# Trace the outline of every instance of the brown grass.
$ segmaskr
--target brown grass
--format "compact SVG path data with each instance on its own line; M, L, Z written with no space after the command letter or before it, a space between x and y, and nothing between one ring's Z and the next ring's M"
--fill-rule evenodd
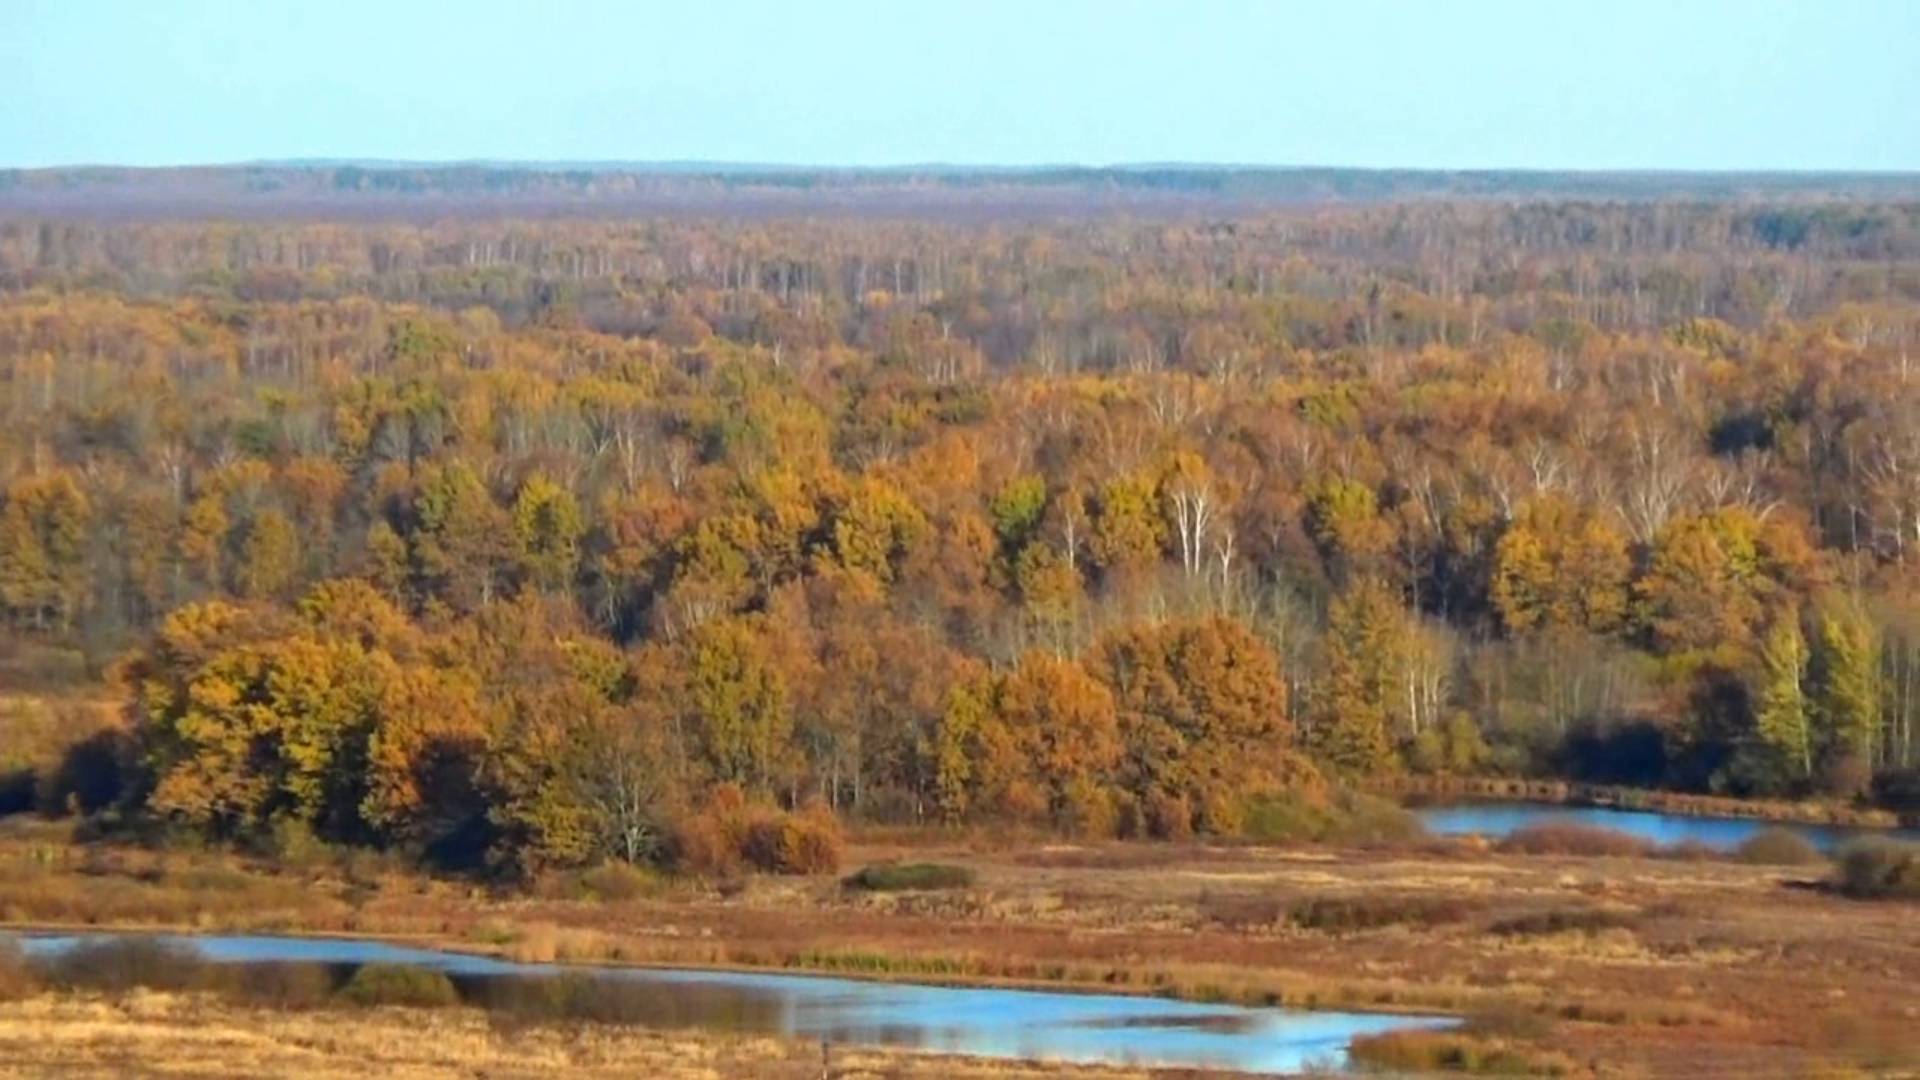
M1557 1049L1610 1071L1670 1074L1698 1067L1801 1070L1868 1060L1836 1039L1836 1016L1867 1031L1911 1031L1904 1009L1920 976L1907 904L1860 904L1826 892L1791 888L1779 869L1720 860L1501 854L1458 845L1399 849L1275 848L1186 844L1113 845L1020 852L975 851L971 841L890 835L849 852L862 865L909 858L966 868L973 883L936 891L850 891L833 876L742 876L723 892L696 878L665 879L639 895L611 902L576 882L543 884L538 892L493 892L468 881L427 879L376 859L354 869L330 858L292 869L225 852L73 846L48 825L0 822L0 911L15 921L376 934L528 959L822 971L885 979L1034 984L1248 1003L1504 1016L1515 1022L1483 1035L1526 1050ZM1620 927L1588 921L1588 911L1619 912Z
M1525 1048L1500 1040L1453 1032L1404 1031L1367 1036L1356 1039L1351 1049L1351 1059L1358 1068L1424 1076L1437 1073L1487 1074L1509 1076L1564 1076L1574 1071L1577 1065L1564 1054Z

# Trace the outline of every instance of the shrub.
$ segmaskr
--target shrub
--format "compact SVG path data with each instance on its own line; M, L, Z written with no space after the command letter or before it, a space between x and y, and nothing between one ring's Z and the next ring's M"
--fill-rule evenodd
M1348 843L1377 844L1408 842L1426 838L1427 831L1417 816L1391 800L1359 792L1342 792L1334 798L1338 814L1330 839Z
M1467 906L1451 899L1396 896L1315 897L1296 904L1288 911L1288 921L1301 928L1333 932L1362 931L1396 925L1430 926L1461 921L1469 915Z
M183 990L202 984L206 965L196 949L150 937L127 937L80 943L52 957L46 964L49 980L58 986L117 993L136 988Z
M311 869L335 857L335 852L317 836L305 821L291 816L279 816L274 819L268 828L252 839L252 847L262 855L290 868Z
M689 816L678 823L674 832L672 848L675 863L684 870L713 877L726 877L738 872L742 861L740 847L743 836L735 835L730 821L710 810L702 813Z
M608 863L588 870L580 875L580 884L593 898L607 902L622 902L641 898L657 892L660 886L659 878L648 870L626 863Z
M247 963L215 966L208 969L207 978L212 988L246 1004L297 1009L314 1008L325 1004L335 993L335 979L327 967L320 963Z
M1270 843L1302 842L1320 840L1326 831L1330 812L1326 807L1292 794L1257 798L1251 801L1243 821L1243 834L1250 839Z
M686 869L716 877L727 877L746 864L765 872L796 874L828 873L838 869L845 844L839 820L826 806L816 803L797 813L785 812L773 807L746 803L733 788L719 788L706 809L683 820L675 830L675 860Z
M844 846L843 834L837 818L824 805L814 804L799 813L767 813L755 819L749 828L743 852L748 862L761 871L802 875L833 872L839 868Z
M1197 912L1205 921L1233 930L1262 929L1278 925L1289 914L1286 905L1277 898L1259 895L1203 892L1197 900Z
M1812 843L1799 833L1784 828L1768 828L1746 839L1734 850L1734 858L1740 862L1757 865L1800 866L1822 863L1826 858Z
M974 872L966 867L934 863L885 863L866 866L844 880L846 888L876 892L903 891L927 891L971 886L975 878Z
M1508 835L1498 846L1502 852L1535 855L1600 856L1643 856L1651 854L1654 849L1650 842L1627 833L1588 825L1548 823L1524 827Z
M1566 1073L1571 1063L1559 1055L1532 1053L1496 1040L1482 1039L1460 1032L1415 1031L1388 1032L1358 1037L1351 1044L1349 1056L1354 1065L1364 1069L1401 1074L1421 1075L1444 1072L1460 1072L1493 1075L1554 1076Z
M1503 936L1532 936L1574 932L1590 934L1612 929L1625 929L1635 926L1636 918L1631 912L1601 908L1553 908L1545 911L1530 913L1497 921L1488 928L1491 933Z
M1870 838L1851 842L1839 853L1836 887L1847 896L1863 899L1920 899L1920 846L1881 838Z
M1553 1024L1551 1019L1538 1010L1513 1002L1499 1002L1474 1012L1468 1018L1467 1029L1477 1035L1515 1038L1532 1041L1543 1040L1552 1034Z
M1243 835L1262 842L1322 842L1364 844L1401 843L1422 839L1428 834L1416 815L1389 800L1358 792L1340 791L1328 798L1295 792L1256 798L1248 804L1242 826Z
M460 1000L458 992L451 980L442 972L408 965L374 963L359 967L338 994L351 1003L367 1007L385 1006L442 1007L458 1004Z
M755 818L749 825L740 851L748 864L761 871L774 872L780 868L782 861L782 851L785 844L786 819L783 815L767 814Z

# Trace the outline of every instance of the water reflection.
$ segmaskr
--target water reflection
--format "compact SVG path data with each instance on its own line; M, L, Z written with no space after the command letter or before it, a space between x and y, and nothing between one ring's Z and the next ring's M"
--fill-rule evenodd
M787 1004L780 993L763 988L721 986L691 982L664 993L658 984L636 979L568 971L550 975L508 974L456 975L451 977L463 1000L506 1018L525 1023L547 1023L567 1020L627 1024L657 1028L688 1028L753 1033L783 1030Z
M190 949L204 962L279 970L273 982L285 981L287 965L322 969L331 985L341 985L356 967L371 963L412 965L445 972L465 999L512 1023L581 1020L765 1034L1001 1057L1273 1072L1340 1066L1354 1036L1403 1028L1448 1026L1448 1018L1244 1008L1136 997L868 982L822 977L680 970L606 969L530 964L359 940L257 936L158 936L152 939L165 948ZM28 956L51 959L84 945L131 937L127 935L21 935Z

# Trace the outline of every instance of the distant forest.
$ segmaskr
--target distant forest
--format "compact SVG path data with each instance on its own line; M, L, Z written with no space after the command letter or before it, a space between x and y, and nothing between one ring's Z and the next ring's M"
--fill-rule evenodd
M1174 163L1103 167L984 168L931 165L882 168L841 168L703 163L529 165L503 162L436 165L377 162L270 162L244 165L170 168L84 167L0 170L0 214L95 217L333 218L534 215L666 214L888 216L962 220L1102 216L1118 211L1148 214L1245 213L1289 207L1441 200L1514 201L1912 201L1920 198L1920 173L1454 171L1203 166Z
M13 173L0 180L0 681L50 689L108 678L125 689L128 723L108 798L227 836L298 826L325 838L528 868L695 843L714 801L892 822L1019 822L1087 835L1234 835L1258 799L1395 774L1552 776L1743 795L1915 800L1920 746L1920 211L1906 178L1612 176L1221 170L794 174L796 184L928 213L616 213L626 195L778 186L785 174L332 166ZM1051 188L1217 198L1192 215L948 213L972 192ZM385 192L432 203L420 220L309 219L302 210ZM592 213L546 215L541 200L577 190ZM176 212L230 199L243 210L186 221Z

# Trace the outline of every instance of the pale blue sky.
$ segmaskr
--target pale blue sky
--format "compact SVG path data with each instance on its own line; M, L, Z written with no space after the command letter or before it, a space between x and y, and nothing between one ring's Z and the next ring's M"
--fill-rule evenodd
M324 0L0 0L0 165L197 163L297 157L579 160L713 160L829 164L1189 161L1418 167L1920 169L1920 0L1531 0L1321 0L1315 3L1242 0L946 0L644 3L637 0Z

